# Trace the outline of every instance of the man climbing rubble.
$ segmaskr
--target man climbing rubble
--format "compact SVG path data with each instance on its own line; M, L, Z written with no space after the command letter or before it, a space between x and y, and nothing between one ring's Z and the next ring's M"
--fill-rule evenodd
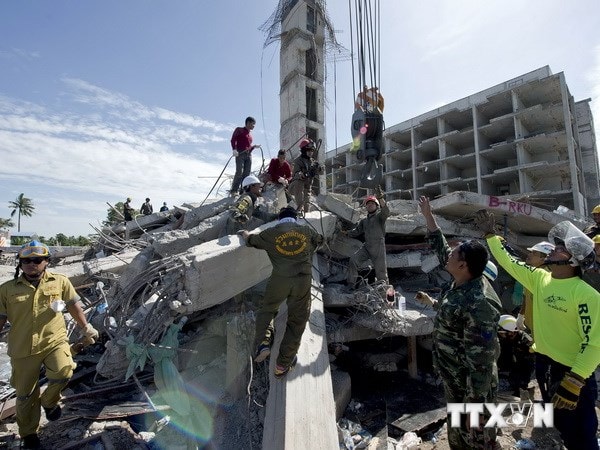
M384 194L380 187L376 188L377 195L370 195L365 198L364 205L367 211L367 216L359 221L357 225L352 229L345 233L350 237L358 237L364 234L364 243L359 250L351 256L348 269L347 280L348 286L354 287L356 283L358 275L358 269L364 265L367 261L371 260L377 280L382 281L388 284L385 243L385 223L390 214L390 211L384 198Z
M258 248L266 251L273 267L266 289L265 294L260 303L256 318L255 346L256 350L255 362L262 362L269 356L274 337L273 321L277 314L281 303L287 299L288 315L285 333L281 342L274 373L276 378L284 377L297 362L296 356L306 324L310 315L312 268L312 257L324 238L308 225L297 224L297 213L293 208L285 207L279 211L279 223L275 226L264 230L257 234L251 234L245 230L239 231L248 246Z
M81 329L88 342L94 342L98 337L98 332L87 321L79 302L79 296L66 276L46 271L49 262L50 254L47 246L35 240L22 246L18 253L18 263L14 279L0 285L0 331L8 320L11 325L8 337L8 354L11 359L12 370L11 385L16 389L16 415L19 433L23 439L23 448L40 448L40 441L37 433L41 414L40 407L44 409L46 417L51 422L61 417L61 408L58 404L62 390L72 376L75 365L71 355L63 311L67 310ZM41 365L45 367L45 374L48 381L47 389L40 395L39 377ZM23 272L19 277L19 270Z
M262 223L277 219L277 214L271 214L263 210L260 206L256 206L257 199L261 196L262 190L262 184L258 178L253 175L248 175L242 182L242 186L243 192L233 205L230 207L229 214L225 227L219 236L233 235L240 231L248 227L252 218L259 219Z
M485 211L478 211L475 220L497 262L514 278L533 293L532 312L536 358L543 358L550 367L549 395L554 406L554 424L560 433L567 449L598 449L597 431L598 423L595 407L597 396L597 385L594 372L600 363L600 293L581 279L582 271L595 260L594 242L568 221L560 222L549 231L548 239L554 246L544 263L551 271L535 269L512 256L507 250L504 239L495 234L494 215Z

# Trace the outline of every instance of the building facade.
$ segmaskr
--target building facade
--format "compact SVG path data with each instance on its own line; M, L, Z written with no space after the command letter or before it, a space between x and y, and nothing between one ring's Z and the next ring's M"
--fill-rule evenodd
M588 100L575 102L569 91L563 73L552 74L549 67L545 66L439 108L390 127L384 131L384 181L388 199L416 199L422 195L433 198L455 191L468 191L486 195L505 196L549 209L563 205L582 216L587 216L593 207L600 202L599 168L592 116ZM349 194L359 198L367 192L358 185L363 168L348 144L325 154L328 191Z

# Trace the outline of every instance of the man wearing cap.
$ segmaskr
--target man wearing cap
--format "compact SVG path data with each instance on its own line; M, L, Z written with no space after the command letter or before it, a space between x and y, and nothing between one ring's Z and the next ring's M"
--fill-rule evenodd
M302 139L299 144L301 154L294 160L292 174L292 180L289 186L289 191L294 197L298 212L308 212L310 204L310 193L312 184L315 177L323 173L323 169L321 165L313 159L314 153L316 149L315 143L310 139Z
M600 235L600 205L598 205L593 208L592 213L592 217L594 221L594 224L587 227L582 232L587 235L590 239L597 235Z
M267 284L264 296L260 302L256 318L255 346L256 350L255 362L264 361L269 355L274 336L273 321L277 315L281 304L287 299L288 314L286 328L279 350L274 374L277 379L283 377L296 363L296 356L306 324L310 315L312 268L312 257L324 238L310 226L297 224L297 212L291 207L281 208L278 216L279 220L278 225L266 229L257 234L251 234L245 230L240 231L248 246L266 251L272 265L272 272Z
M250 116L245 119L245 126L235 128L231 138L232 156L235 157L236 169L234 177L232 182L231 195L235 196L238 192L240 186L240 182L250 174L252 162L251 153L253 149L262 147L259 145L254 145L251 131L255 128L256 120Z
M66 309L77 323L86 338L93 342L98 338L98 333L87 321L79 302L79 296L66 276L46 271L50 256L48 247L36 240L22 246L18 254L18 264L14 279L0 285L0 331L8 320L11 326L8 336L8 354L11 359L12 370L11 385L16 389L16 414L19 433L23 437L24 448L39 448L40 442L37 434L41 412L39 407L43 407L48 421L57 420L61 415L61 408L58 404L62 390L72 376L75 365L71 355L65 322L62 311ZM39 375L41 366L45 366L45 373L48 380L48 387L40 396ZM19 277L19 270L23 272Z
M367 211L367 216L359 221L355 227L347 232L348 236L353 238L364 235L364 242L360 249L351 256L349 263L347 278L347 285L354 288L358 275L358 269L370 260L373 266L377 280L382 281L388 284L385 243L386 221L390 214L390 211L384 198L383 192L379 186L376 195L367 196L364 201L364 205Z
M597 387L594 372L600 363L600 293L580 278L583 270L594 257L594 242L568 221L557 224L549 232L549 240L555 246L544 262L551 272L536 269L513 257L507 250L503 239L495 234L495 221L493 215L485 211L479 211L476 216L476 223L485 236L489 247L497 262L514 278L533 293L533 323L536 358L544 358L550 367L550 390L549 395L554 406L554 425L559 431L567 449L599 449L596 434L598 423L595 407L597 396Z
M488 258L486 247L476 241L466 241L451 250L434 217L428 197L420 196L419 205L427 226L429 240L444 268L454 280L444 287L439 301L433 301L419 295L414 298L423 303L432 304L438 310L434 321L433 342L433 354L434 366L443 381L444 392L447 403L495 403L498 383L497 362L500 351L497 333L501 302L490 284L483 275ZM496 428L470 428L464 418L460 427L448 427L448 439L451 449L495 448L496 443Z

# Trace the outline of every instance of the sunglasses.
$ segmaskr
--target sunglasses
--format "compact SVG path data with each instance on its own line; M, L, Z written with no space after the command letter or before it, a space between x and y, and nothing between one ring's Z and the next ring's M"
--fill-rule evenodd
M38 265L47 259L43 258L40 258L34 257L36 258L31 258L21 259L20 261L22 265L25 265L31 263Z

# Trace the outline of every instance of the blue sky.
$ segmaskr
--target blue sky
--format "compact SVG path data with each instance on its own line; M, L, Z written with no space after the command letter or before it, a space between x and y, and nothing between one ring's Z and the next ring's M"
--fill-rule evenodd
M88 235L106 217L107 201L113 204L130 195L138 209L147 195L157 209L164 200L170 205L202 201L230 156L230 133L250 114L258 120L253 139L263 146L265 160L275 155L279 144L279 46L263 47L266 36L259 29L275 9L277 1L128 0L50 1L0 1L0 218L10 217L8 203L22 192L35 202L35 216L22 219L22 230L35 232L48 237L60 232L70 235ZM548 64L554 73L565 71L567 83L576 100L591 98L597 124L600 120L600 3L596 0L488 0L435 0L420 2L382 0L381 89L386 101L385 120L389 126ZM353 108L352 69L349 61L327 63L327 149L350 142L349 125ZM340 42L350 48L348 1L329 1L327 7ZM261 152L255 152L253 168L261 166ZM218 191L221 195L228 187L227 181ZM224 173L233 174L231 161Z

